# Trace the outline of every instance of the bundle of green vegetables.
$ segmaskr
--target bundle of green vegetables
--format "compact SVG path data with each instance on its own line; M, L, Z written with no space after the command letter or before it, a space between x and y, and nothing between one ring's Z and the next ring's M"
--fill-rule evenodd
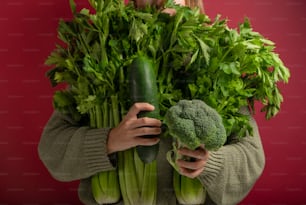
M54 95L54 107L61 112L71 115L75 120L84 122L88 121L91 127L112 127L117 125L133 102L131 98L128 75L130 67L134 59L140 56L144 56L150 59L157 86L155 93L158 101L160 119L162 120L168 109L183 99L198 99L203 101L209 106L217 111L222 118L227 138L234 134L239 137L245 136L246 132L253 132L248 121L248 117L239 112L240 107L247 106L255 113L255 101L261 102L263 106L261 111L265 112L267 120L277 114L283 99L278 87L278 82L287 82L290 75L287 69L275 51L275 44L253 30L247 18L237 29L232 29L227 26L227 21L218 17L212 22L206 14L201 14L199 10L177 5L171 0L166 2L165 8L176 8L176 14L171 16L152 6L137 10L132 3L126 4L120 0L88 0L94 12L86 8L78 12L74 1L69 0L74 17L70 20L60 20L58 30L58 36L62 43L48 57L46 64L52 67L47 73L53 86L60 84L68 85L69 89L57 90ZM140 160L136 150L132 149L119 153L118 171L102 172L92 177L92 184L93 194L98 204L113 203L122 197L125 204L156 204L156 160L146 163Z

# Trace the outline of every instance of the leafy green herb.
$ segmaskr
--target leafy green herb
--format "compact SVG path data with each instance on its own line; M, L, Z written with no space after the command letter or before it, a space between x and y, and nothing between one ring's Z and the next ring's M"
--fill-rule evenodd
M261 110L268 120L278 113L283 99L278 86L279 82L287 83L290 76L289 71L275 51L275 44L257 32L253 31L250 23L247 18L236 29L230 29L227 25L227 21L217 16L213 22L208 16L200 13L198 9L192 9L174 4L172 0L167 1L166 7L176 9L176 15L171 16L154 7L148 7L144 9L135 9L133 4L125 4L120 0L89 1L95 12L91 13L89 9L83 9L78 13L74 1L70 0L73 18L67 21L60 20L57 34L64 45L58 45L46 61L47 65L54 66L47 73L53 86L63 83L69 84L72 95L68 98L59 98L61 92L67 93L67 91L58 91L54 99L55 107L68 112L79 112L73 116L85 115L93 107L104 99L116 94L123 106L123 110L127 110L130 105L126 80L127 68L133 59L138 53L142 53L150 57L155 62L162 116L167 109L181 99L201 99L214 108L221 114L227 131L228 136L234 133L241 137L245 136L247 130L251 132L247 117L239 112L240 107L247 106L255 113L255 102L261 102L263 106ZM65 105L76 105L76 109L69 109ZM70 102L63 103L63 99Z

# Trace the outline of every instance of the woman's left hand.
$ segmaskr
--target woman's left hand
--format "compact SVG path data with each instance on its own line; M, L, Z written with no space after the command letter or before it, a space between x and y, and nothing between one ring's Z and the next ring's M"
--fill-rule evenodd
M187 148L183 148L179 149L179 154L183 155L184 156L193 158L195 160L190 161L186 161L182 159L177 160L177 166L178 164L180 174L186 176L190 178L194 178L200 175L203 171L209 156L209 153L204 147L203 145L195 150L191 150Z

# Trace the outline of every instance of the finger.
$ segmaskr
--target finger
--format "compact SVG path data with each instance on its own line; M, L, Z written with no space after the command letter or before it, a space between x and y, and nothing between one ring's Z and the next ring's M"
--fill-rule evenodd
M181 159L177 160L177 165L181 168L183 168L193 170L203 169L206 163L207 162L203 160L199 160L191 162L185 161Z
M130 148L138 146L151 146L156 144L161 140L157 137L151 138L135 137L137 138L130 139L127 143L126 141L126 146L124 147L129 148Z
M176 10L171 8L167 8L165 9L161 12L169 14L171 16L175 14L176 12Z
M157 127L142 127L138 128L128 131L128 136L138 137L152 135L159 135L161 132L161 128Z
M179 171L181 175L183 175L193 179L194 178L198 177L203 171L202 169L195 170L191 170L183 168L182 167Z
M189 157L195 158L196 159L207 160L208 154L207 150L206 150L203 148L199 147L199 148L195 150L191 150L187 148L183 148L179 149L179 154Z
M142 103L141 102L137 103L133 104L133 105L128 112L126 116L126 118L133 118L137 117L137 114L141 111L152 111L154 110L154 106L148 103Z
M147 127L161 127L162 123L160 120L154 118L142 117L144 118L139 118L136 120L128 122L126 123L130 123L130 126L128 127L132 128Z
M147 146L151 146L157 144L160 140L161 139L157 137L151 138L149 138L137 137L135 141L137 142L136 146L138 145Z

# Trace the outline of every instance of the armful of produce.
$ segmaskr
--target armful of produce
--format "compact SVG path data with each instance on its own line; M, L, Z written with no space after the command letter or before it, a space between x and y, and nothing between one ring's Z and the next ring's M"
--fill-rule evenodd
M195 137L193 144L181 137L179 143L194 148L200 144L204 143L207 149L216 149L224 143L224 134L228 137L234 134L239 137L244 137L247 132L253 133L247 116L240 113L239 109L246 106L250 108L251 114L255 112L255 101L263 104L261 111L265 112L267 120L276 115L280 109L283 98L278 86L279 81L287 83L290 76L289 71L275 51L275 44L258 33L253 31L248 18L235 29L228 28L227 21L218 17L213 21L205 14L200 13L198 8L192 9L188 7L176 5L172 0L167 0L164 8L176 9L176 14L171 16L164 13L153 5L138 10L132 3L126 4L120 0L88 0L94 12L87 8L77 11L74 0L70 0L73 18L69 20L59 20L58 37L61 42L46 60L46 64L53 67L46 73L54 87L59 84L69 85L70 89L58 90L54 95L54 109L66 114L70 114L76 121L84 122L90 118L90 124L94 127L101 122L100 113L93 114L103 104L109 104L111 98L116 97L117 116L121 119L130 105L129 87L127 81L128 69L133 59L140 53L153 60L157 86L156 96L159 100L160 116L164 116L168 111L175 114L181 109L175 108L171 111L172 106L186 104L178 101L184 99L188 100L195 99L203 101L210 107L217 111L221 117L224 127L220 126L221 119L210 120L216 129L205 127L207 134L202 137L199 133L204 127L196 128L186 127L187 123L172 123L170 113L165 119L169 127L173 126L172 135L176 135L177 127L183 128L183 134ZM178 198L183 197L180 202L197 204L192 200L196 197L185 197L192 190L197 190L203 193L201 201L205 198L205 191L198 180L188 182L197 183L198 190L193 186L181 186L186 189L178 193L177 185L173 185ZM132 198L138 198L129 192L132 188L120 189L124 202L127 194ZM220 139L210 140L216 130L220 133ZM187 117L191 117L196 110L188 108L189 112L183 113ZM101 186L109 188L108 184L102 180ZM105 121L111 121L112 115L102 115L110 118ZM119 199L115 195L111 200L115 202ZM102 193L100 199L108 198ZM192 104L202 104L192 100ZM119 180L121 186L125 181ZM153 187L149 192L154 193ZM188 191L188 187L194 187Z

